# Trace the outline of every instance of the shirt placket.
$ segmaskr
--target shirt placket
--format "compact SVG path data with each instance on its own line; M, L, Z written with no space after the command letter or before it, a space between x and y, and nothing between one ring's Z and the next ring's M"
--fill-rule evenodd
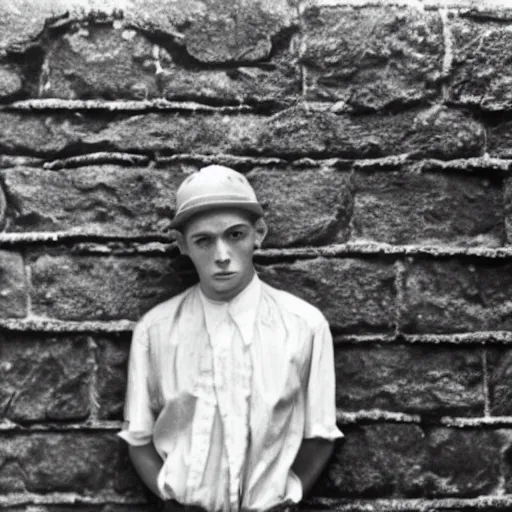
M225 445L229 467L229 485L230 507L233 512L240 509L241 477L247 445L246 439L248 430L247 419L247 402L248 396L246 358L240 361L233 357L233 348L230 343L237 341L233 339L236 328L227 317L219 326L215 334L215 339L213 343L214 363L214 383L224 431ZM236 399L231 399L236 395Z

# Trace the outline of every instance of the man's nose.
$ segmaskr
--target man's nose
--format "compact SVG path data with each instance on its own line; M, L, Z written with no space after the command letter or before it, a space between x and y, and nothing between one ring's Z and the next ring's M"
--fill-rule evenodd
M229 262L230 258L229 253L229 249L227 245L224 241L220 240L219 240L216 245L215 256L215 261L218 263L225 263Z

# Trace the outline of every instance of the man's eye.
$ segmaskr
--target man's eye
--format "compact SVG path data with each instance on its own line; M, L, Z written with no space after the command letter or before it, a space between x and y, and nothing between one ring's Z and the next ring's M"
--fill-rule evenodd
M205 246L209 244L210 239L206 237L201 238L195 239L195 244L199 246Z
M231 236L231 238L235 240L239 240L239 239L243 238L244 234L244 232L240 231L233 231L230 236Z

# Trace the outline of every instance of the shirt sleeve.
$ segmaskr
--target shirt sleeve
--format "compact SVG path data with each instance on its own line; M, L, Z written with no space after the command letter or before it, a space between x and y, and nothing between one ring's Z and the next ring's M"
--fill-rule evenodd
M147 444L151 441L154 422L154 417L150 405L149 384L148 379L150 374L148 344L147 332L141 323L136 325L132 338L128 367L128 373L126 397L124 409L124 421L122 430L117 434L123 439L132 446L139 446Z
M335 382L333 342L327 321L324 318L314 331L309 373L307 379L306 402L305 410L306 414L304 433L304 438L320 438L334 440L344 436L336 426Z

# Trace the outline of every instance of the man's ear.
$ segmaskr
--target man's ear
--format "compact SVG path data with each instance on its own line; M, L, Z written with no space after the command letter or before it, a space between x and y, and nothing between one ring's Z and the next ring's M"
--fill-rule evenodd
M179 250L182 255L188 255L187 245L185 237L180 231L176 231L175 233L177 245L178 245Z
M260 248L268 232L268 229L266 224L263 218L261 217L259 218L258 218L254 225L255 231L256 231L255 242L255 246L256 248Z

